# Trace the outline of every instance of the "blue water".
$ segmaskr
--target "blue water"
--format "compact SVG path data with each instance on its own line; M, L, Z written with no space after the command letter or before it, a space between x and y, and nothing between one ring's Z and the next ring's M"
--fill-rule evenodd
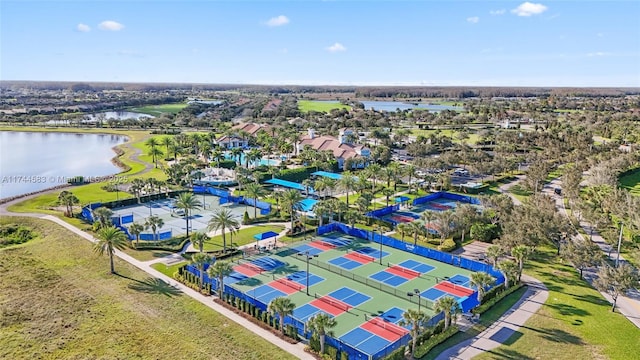
M277 166L279 165L279 161L271 159L267 159L263 158L258 161L249 162L250 167L251 166ZM240 163L243 167L246 163L245 154L243 153L241 154L240 155ZM224 157L228 160L234 160L235 162L236 158L230 153L226 153Z

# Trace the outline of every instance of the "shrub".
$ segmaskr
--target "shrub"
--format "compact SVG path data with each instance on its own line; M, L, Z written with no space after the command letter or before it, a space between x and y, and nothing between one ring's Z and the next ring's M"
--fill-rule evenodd
M498 237L499 229L496 224L490 224L474 223L471 228L471 237L476 240L484 242L490 242L494 239Z
M487 311L501 300L512 293L524 286L522 283L515 285L510 287L510 288L500 292L494 297L475 308L471 311L475 314L481 314Z
M12 245L21 244L33 239L35 236L31 229L23 226L19 226L15 224L7 224L9 225L0 226L0 247L4 247Z
M222 168L231 169L235 169L237 164L236 163L234 160L223 160L225 161L220 161L218 167Z
M452 240L454 239L446 239L443 243L443 244L438 246L438 250L441 251L445 252L449 252L456 249L458 245Z
M315 167L303 167L299 168L287 169L280 171L278 177L281 179L294 182L301 182L304 180L309 178L311 173L315 172Z
M427 354L432 348L443 342L450 337L454 335L458 332L458 327L454 325L450 327L446 330L441 333L434 335L426 341L421 345L416 348L415 354L415 358L421 358Z
M244 214L242 222L242 224L247 225L251 224L251 219L247 211L245 211Z

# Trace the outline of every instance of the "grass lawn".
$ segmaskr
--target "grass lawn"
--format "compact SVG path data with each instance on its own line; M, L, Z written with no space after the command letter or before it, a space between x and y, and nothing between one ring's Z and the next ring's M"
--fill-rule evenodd
M160 280L152 278L143 272L116 259L117 276L108 274L108 258L96 256L91 244L63 228L43 220L31 219L2 218L0 222L17 221L33 227L43 238L18 247L0 250L0 268L4 269L0 281L0 358L7 359L135 359L294 359L294 357Z
M543 307L526 322L524 327L509 338L505 344L474 359L503 359L507 358L530 359L634 359L634 355L640 353L640 330L620 314L611 312L609 303L594 289L578 277L578 272L569 266L556 262L555 250L543 247L537 255L536 260L528 263L524 272L541 280L549 290L549 297Z
M522 202L529 198L528 197L532 195L532 192L527 190L519 184L517 184L513 186L507 191L509 192Z
M179 112L187 106L189 105L185 103L171 103L173 104L150 105L139 107L133 107L128 110L135 112L143 113L155 116L159 116L164 113L175 114Z
M435 130L437 129L411 129L411 134L415 136L421 135L427 137L439 131L440 136L446 136L452 138L453 143L461 143L462 141L457 138L457 131L449 129ZM467 144L471 145L475 145L479 141L480 137L477 133L468 133L469 138L464 140Z
M333 103L331 102L318 101L304 100L298 100L298 107L300 111L305 113L310 111L325 112L327 113L334 109L343 109L352 110L352 106L341 104L338 102Z
M188 263L185 261L181 262L168 266L162 263L160 263L152 264L151 267L167 276L172 277L173 277L174 273L178 271L178 268Z
M632 195L640 196L640 169L638 169L620 178L619 181L622 187L630 191Z
M252 243L257 240L252 236L269 231L273 231L279 233L284 230L284 226L276 225L256 225L251 227L239 230L236 234L233 235L233 240L231 240L231 236L227 231L225 234L227 247L231 246L235 247ZM204 248L205 251L214 251L221 250L223 247L222 235L217 235L206 242Z
M173 254L172 252L160 250L137 250L126 247L123 251L134 258L141 261L148 261L153 260L167 256Z
M419 360L432 360L445 350L461 342L474 337L489 327L508 310L523 296L527 289L528 288L524 287L510 294L484 313L482 315L479 322L465 332L460 332L435 347L427 354Z

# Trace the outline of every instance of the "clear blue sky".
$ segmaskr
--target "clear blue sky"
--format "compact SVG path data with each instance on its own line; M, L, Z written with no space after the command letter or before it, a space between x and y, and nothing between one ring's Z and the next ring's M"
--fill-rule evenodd
M59 1L1 0L0 8L0 80L34 80L283 84L334 84L556 86L640 86L640 1L455 1L187 1Z

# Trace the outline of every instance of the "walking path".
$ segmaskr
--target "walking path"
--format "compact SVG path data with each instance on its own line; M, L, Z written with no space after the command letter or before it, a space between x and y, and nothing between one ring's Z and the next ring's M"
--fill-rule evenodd
M203 295L195 291L150 267L158 260L145 261L147 262L140 261L121 251L116 250L115 255L119 258L138 268L151 276L162 280L178 289L188 296L221 314L259 336L295 356L301 359L315 359L312 355L304 351L305 345L301 343L295 344L291 344L281 339L269 331L262 328L250 321L217 303L213 302L213 297ZM7 216L23 216L44 219L55 223L69 230L87 240L91 242L96 242L95 238L89 234L77 228L54 216L50 215L35 213L12 213L7 211L6 208L16 201L22 201L26 198L21 198L0 206L0 214Z
M548 298L548 291L544 284L535 278L526 275L522 275L523 282L528 285L528 289L519 301L515 304L494 323L488 328L473 338L462 342L446 350L439 355L435 360L460 359L470 359L477 355L491 350L499 346L515 333L517 333L519 328L534 314L535 314Z

